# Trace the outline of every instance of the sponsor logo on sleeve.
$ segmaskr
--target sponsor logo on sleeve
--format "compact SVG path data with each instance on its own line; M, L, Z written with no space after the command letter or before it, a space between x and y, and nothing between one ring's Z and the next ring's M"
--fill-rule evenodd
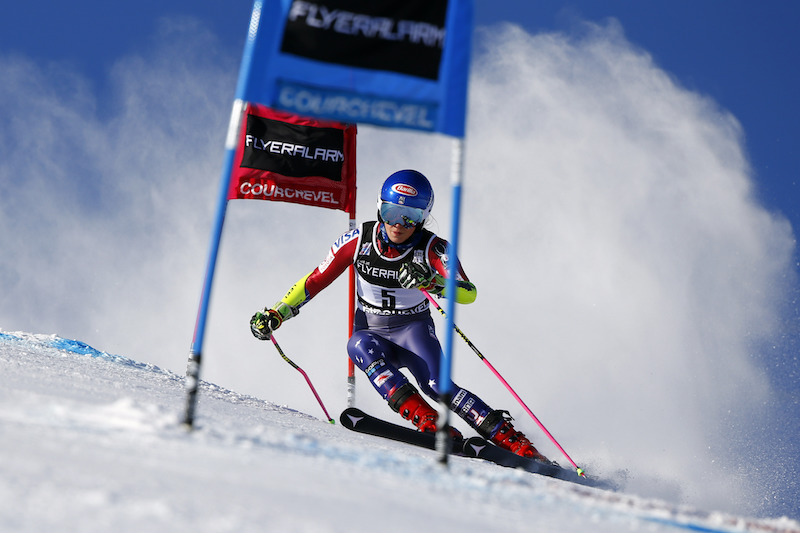
M318 271L321 273L325 271L330 266L339 250L346 244L355 238L358 238L360 231L359 229L354 229L344 234L332 244L330 251L325 259L318 267Z

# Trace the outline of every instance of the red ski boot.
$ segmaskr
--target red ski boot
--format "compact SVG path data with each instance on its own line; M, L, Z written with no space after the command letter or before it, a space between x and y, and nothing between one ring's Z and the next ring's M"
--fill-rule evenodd
M511 423L506 411L495 410L488 415L478 429L481 434L495 444L518 455L531 458L547 464L552 464L551 461L544 456L536 449L528 438L523 433L516 430Z
M427 403L415 388L410 383L406 383L389 392L388 403L393 410L399 413L404 419L409 420L421 431L426 432L435 432L438 413L431 407Z

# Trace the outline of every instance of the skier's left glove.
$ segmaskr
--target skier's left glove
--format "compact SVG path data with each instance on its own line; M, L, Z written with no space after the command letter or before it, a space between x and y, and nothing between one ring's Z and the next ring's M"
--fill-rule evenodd
M418 289L432 291L437 287L437 276L435 272L430 269L427 265L414 262L406 262L401 267L398 276L398 280L403 288L410 289Z
M251 319L250 326L252 334L259 340L270 340L273 332L278 329L284 321L297 315L299 310L283 302L277 302L273 308L266 308L262 311L256 312Z

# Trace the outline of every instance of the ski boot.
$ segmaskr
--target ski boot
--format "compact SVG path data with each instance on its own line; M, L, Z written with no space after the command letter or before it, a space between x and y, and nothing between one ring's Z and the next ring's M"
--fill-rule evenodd
M399 413L404 419L409 420L422 432L435 432L438 413L431 407L427 403L411 383L404 383L391 391L388 396L388 401L389 405L394 411Z
M493 443L502 448L521 456L531 458L547 464L552 464L552 462L540 453L523 433L516 430L510 422L511 419L507 411L495 410L489 413L477 429L479 433Z

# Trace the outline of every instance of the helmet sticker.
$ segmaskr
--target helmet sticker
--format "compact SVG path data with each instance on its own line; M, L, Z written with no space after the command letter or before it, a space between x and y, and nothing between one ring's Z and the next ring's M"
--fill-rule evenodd
M412 186L407 184L400 183L392 185L391 189L395 192L407 196L417 196L418 194L417 190Z

